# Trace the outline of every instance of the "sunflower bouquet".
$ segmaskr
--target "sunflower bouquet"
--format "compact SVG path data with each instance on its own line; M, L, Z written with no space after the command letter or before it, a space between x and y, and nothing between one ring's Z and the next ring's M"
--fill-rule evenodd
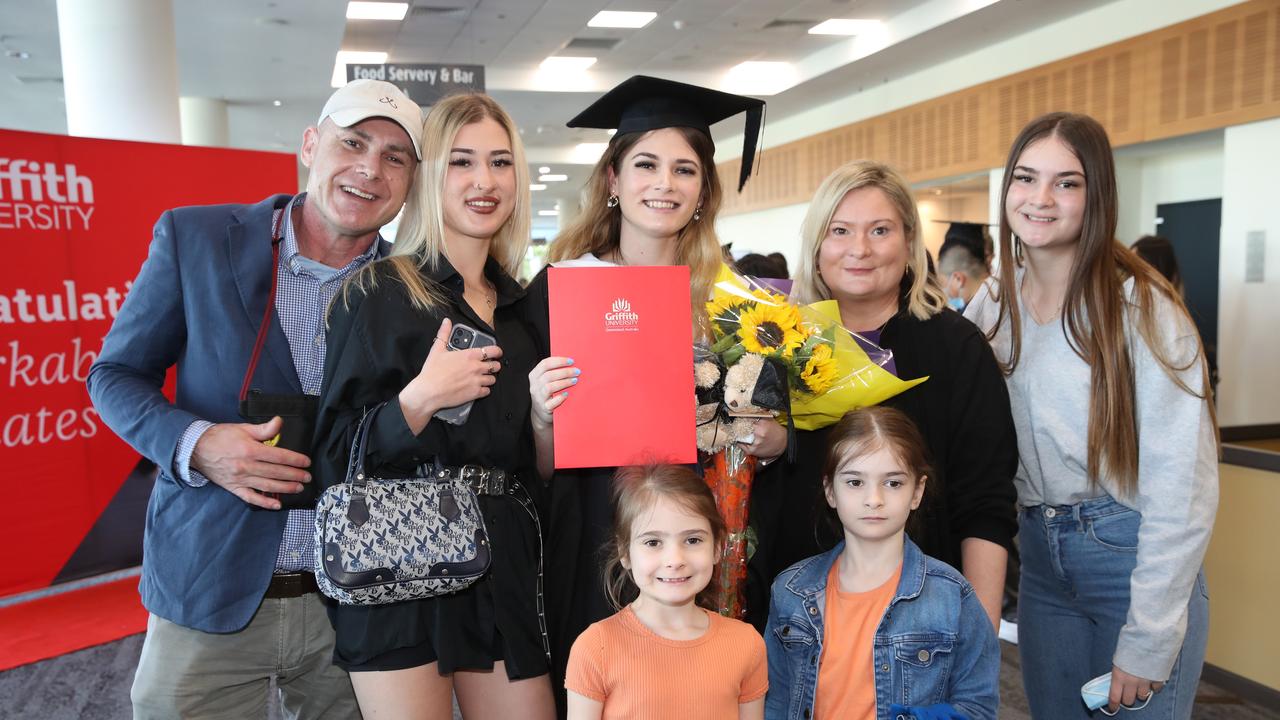
M707 304L712 333L711 352L719 356L725 368L731 368L748 355L758 355L786 372L780 377L793 395L820 396L834 385L840 373L835 357L837 324L788 301L786 297L766 286L754 284L722 267L721 275L714 288L713 297ZM773 408L783 414L789 409Z
M829 390L840 376L836 356L836 326L794 304L778 292L744 278L723 267L706 307L710 323L710 344L695 350L695 381L697 392L698 448L705 452L704 474L729 529L729 539L716 574L715 595L720 613L737 618L745 617L743 591L750 543L747 512L756 459L746 453L738 442L752 437L756 422L771 422L788 417L795 396L817 397Z

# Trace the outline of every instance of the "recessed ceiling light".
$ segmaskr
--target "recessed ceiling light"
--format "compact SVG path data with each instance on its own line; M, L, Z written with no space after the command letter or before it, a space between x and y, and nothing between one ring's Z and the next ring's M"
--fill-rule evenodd
M607 28L642 28L656 18L657 13L642 11L599 11L588 23L588 27Z
M538 182L562 182L567 180L568 176L565 174L541 174L538 178Z
M530 191L541 191L546 189L547 185L539 183L531 183L529 187Z
M862 34L879 27L883 24L879 20L857 19L844 19L832 18L808 29L808 34L825 35L845 35L849 36Z
M341 50L336 53L334 70L331 80L331 86L335 88L344 86L347 82L346 64L382 64L386 62L387 52L345 51Z
M280 107L283 104L281 100L272 100L272 105L276 107Z
M353 0L347 6L346 19L369 20L402 20L408 11L409 3L401 2L369 2Z
M597 62L597 58L590 57L549 56L540 65L540 69L544 71L555 72L579 72L584 71L593 65Z
M594 142L585 142L576 144L570 154L570 162L576 164L593 164L597 162L603 154L608 146L608 143Z
M747 94L756 96L777 94L797 84L799 79L796 69L789 62L747 61L732 67L725 76L723 91L741 94Z
M551 172L551 168L548 166L540 166L537 171L541 174L546 174Z
M551 217L558 216L559 213L558 210L539 210L538 213L539 216L547 217Z

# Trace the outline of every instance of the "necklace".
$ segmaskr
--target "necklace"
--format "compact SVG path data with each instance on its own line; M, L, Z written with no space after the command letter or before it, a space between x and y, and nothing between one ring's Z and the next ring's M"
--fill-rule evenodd
M1062 306L1063 298L1059 298L1057 302L1054 306L1051 314L1045 315L1041 310L1034 297L1034 293L1029 291L1024 280L1022 290L1022 295L1027 304L1031 312L1032 318L1035 322L1042 325L1059 316Z
M496 307L497 295L496 287L492 282L485 278L482 285L478 287L474 285L464 289L464 296L467 295L479 294L481 297L485 306L491 311Z

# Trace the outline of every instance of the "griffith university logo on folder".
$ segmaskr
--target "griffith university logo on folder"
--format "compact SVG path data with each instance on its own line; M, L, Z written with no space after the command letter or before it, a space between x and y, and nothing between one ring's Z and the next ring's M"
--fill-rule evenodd
M639 314L632 311L630 300L619 298L614 300L611 306L611 310L604 315L606 332L634 332L639 330Z
M574 358L574 366L582 369L582 378L555 412L554 457L556 468L611 467L647 462L696 463L692 330L689 267L688 266L553 267L547 272L550 354Z

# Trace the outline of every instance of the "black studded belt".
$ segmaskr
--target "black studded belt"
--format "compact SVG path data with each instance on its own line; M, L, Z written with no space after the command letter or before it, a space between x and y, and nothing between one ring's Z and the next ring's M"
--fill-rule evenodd
M460 480L468 484L479 495L501 496L507 493L510 484L514 483L516 475L499 468L488 468L476 465L426 467L426 472L429 476L444 480Z

